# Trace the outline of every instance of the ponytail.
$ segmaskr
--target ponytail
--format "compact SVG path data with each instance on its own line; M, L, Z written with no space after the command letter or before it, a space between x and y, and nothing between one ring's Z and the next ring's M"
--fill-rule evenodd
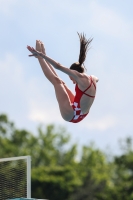
M70 67L70 69L75 70L81 73L83 73L86 68L85 69L84 62L86 58L87 53L90 48L90 43L92 42L93 38L91 38L87 40L83 32L83 34L79 34L78 32L78 34L80 41L80 51L78 63L73 63Z

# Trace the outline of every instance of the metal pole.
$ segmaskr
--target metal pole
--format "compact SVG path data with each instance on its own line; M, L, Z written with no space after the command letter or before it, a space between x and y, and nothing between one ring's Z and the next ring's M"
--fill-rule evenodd
M27 156L27 198L31 198L31 156Z

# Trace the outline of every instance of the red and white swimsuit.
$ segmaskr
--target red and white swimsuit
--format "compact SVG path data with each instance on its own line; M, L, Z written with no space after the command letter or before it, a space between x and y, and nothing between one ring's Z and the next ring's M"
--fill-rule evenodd
M83 94L84 94L92 98L95 98L95 96L92 96L85 93L92 85L93 84L95 88L96 91L96 86L93 81L91 75L90 78L91 82L88 88L83 91L82 91L79 89L77 84L76 83L75 90L76 94L74 99L74 103L73 101L72 106L74 111L74 115L71 121L69 122L76 123L77 123L84 119L87 115L88 113L87 114L83 114L80 107L80 100Z

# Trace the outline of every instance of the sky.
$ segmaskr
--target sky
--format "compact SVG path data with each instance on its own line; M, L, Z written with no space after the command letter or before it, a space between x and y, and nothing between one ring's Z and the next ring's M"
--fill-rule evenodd
M100 1L96 0L57 0L59 1L52 0L48 1L44 0L0 0L0 47L1 51L0 56L0 114L4 113L8 115L9 119L15 123L16 127L26 129L36 134L37 128L40 124L44 125L53 124L57 126L64 126L71 135L71 142L80 145L88 145L92 140L97 147L105 151L109 148L113 153L118 153L119 149L118 139L124 139L129 136L132 137L133 133L133 76L133 15L132 11L133 5L133 1L129 0L125 1L117 0L108 1L104 0ZM71 64L78 61L79 51L79 40L77 32L82 33L84 32L87 38L94 38L87 56L85 64L88 75L96 75L99 79L96 97L89 114L84 120L79 123L75 124L64 121L60 114L53 87L43 74L37 59L28 57L29 52L26 48L27 45L34 46L36 39L42 40L45 46L47 55L68 68ZM58 74L63 80L74 93L74 86L67 75L57 71Z

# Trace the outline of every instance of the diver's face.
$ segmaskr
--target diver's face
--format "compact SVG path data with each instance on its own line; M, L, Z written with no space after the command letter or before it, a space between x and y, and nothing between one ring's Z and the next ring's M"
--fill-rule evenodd
M69 77L71 81L72 79L73 84L77 84L76 83L75 79L70 76Z

